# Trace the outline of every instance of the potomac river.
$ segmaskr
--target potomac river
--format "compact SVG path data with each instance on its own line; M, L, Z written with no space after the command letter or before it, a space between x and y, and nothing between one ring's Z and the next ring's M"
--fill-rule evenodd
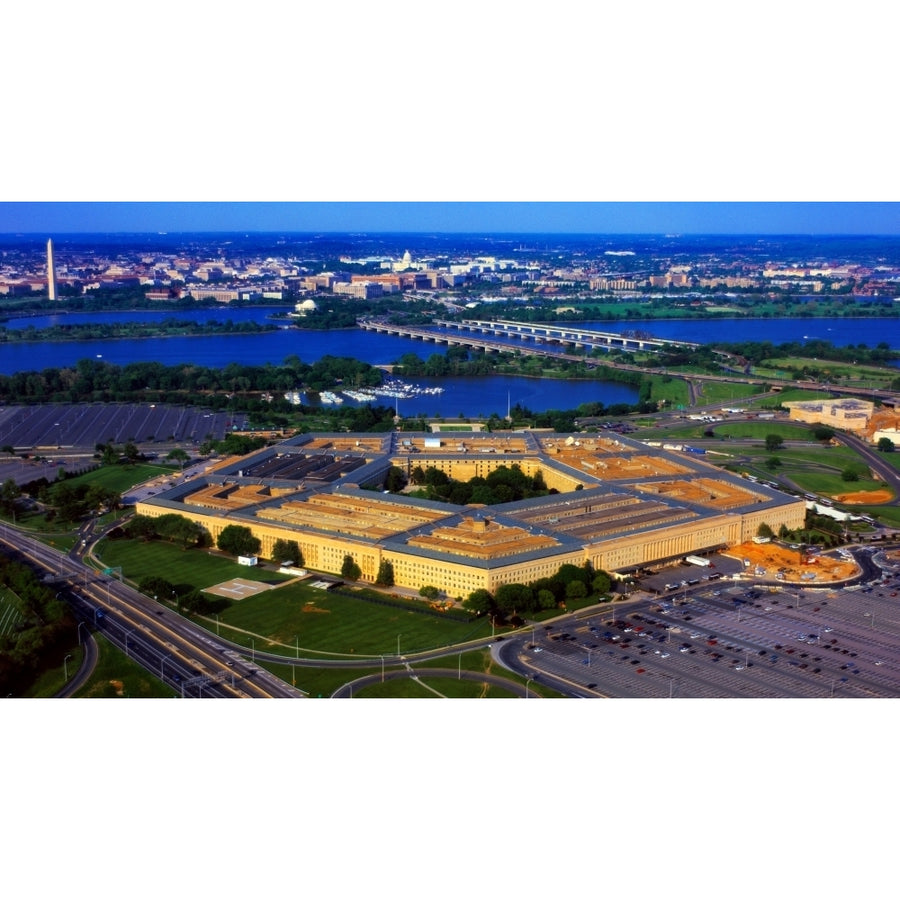
M444 354L447 346L358 330L310 331L281 326L277 331L253 335L223 335L59 342L25 342L0 345L0 374L72 365L84 358L100 359L123 366L135 361L155 361L168 365L187 363L219 368L236 361L248 365L281 364L291 354L310 364L326 355L354 357L375 365L389 365L408 352L425 358L434 353ZM507 405L519 403L535 411L571 409L583 403L598 401L607 405L637 402L637 389L613 382L537 379L510 376L415 379L417 385L443 387L445 391L396 402L401 415L479 416L506 413ZM658 337L702 343L715 340L788 342L821 339L839 346L862 344L873 347L882 341L900 351L900 327L895 319L845 318L753 319L620 320L577 323L583 328L614 332L641 330ZM280 323L267 317L277 309L259 308L219 308L181 313L142 311L40 315L11 319L6 326L11 329L80 323L157 322L173 318L201 321ZM381 398L387 406L394 401Z

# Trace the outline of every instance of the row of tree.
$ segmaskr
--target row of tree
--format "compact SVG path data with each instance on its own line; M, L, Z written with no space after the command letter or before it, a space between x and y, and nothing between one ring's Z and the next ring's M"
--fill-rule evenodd
M517 583L502 585L492 594L485 589L479 589L471 593L463 602L463 607L476 615L489 615L495 622L508 622L515 625L522 623L521 614L556 608L565 604L567 600L581 599L596 594L608 594L611 586L610 576L602 570L595 570L587 561L582 567L569 564L562 565L556 575L525 584Z

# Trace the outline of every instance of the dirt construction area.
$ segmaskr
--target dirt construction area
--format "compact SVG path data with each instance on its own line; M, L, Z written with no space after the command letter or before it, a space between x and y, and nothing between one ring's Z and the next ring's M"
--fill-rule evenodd
M745 571L760 577L777 578L780 574L785 582L795 582L812 585L844 580L858 574L860 568L852 561L846 561L826 556L805 556L798 550L794 550L774 544L758 544L749 542L730 549L725 555L745 562Z
M894 499L893 493L883 488L882 490L851 492L837 495L833 498L840 502L848 504L878 504L887 503Z

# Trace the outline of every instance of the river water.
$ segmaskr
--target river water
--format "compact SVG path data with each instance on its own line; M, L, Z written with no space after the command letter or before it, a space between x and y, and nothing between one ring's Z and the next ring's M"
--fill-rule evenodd
M219 368L236 361L247 365L281 364L291 354L310 364L326 355L354 357L375 365L389 365L408 352L424 357L445 351L446 346L358 330L316 332L281 327L277 331L255 335L226 335L67 342L31 342L0 345L0 374L74 365L83 358L99 358L120 366L136 361L155 361L168 365L188 363ZM637 401L637 389L613 382L561 381L505 376L416 380L417 384L442 386L445 392L397 402L401 415L482 416L494 412L505 416L508 404L520 403L532 410L571 409L588 402L633 403ZM623 320L578 323L586 329L614 332L640 330L661 338L704 343L711 340L790 342L822 338L838 346L864 344L872 348L881 341L900 351L900 323L897 319L803 318L799 319L681 320ZM11 319L8 328L44 328L56 324L137 322L160 322L169 317L194 321L277 322L266 317L277 310L264 308L216 309L183 313L140 311L46 315Z

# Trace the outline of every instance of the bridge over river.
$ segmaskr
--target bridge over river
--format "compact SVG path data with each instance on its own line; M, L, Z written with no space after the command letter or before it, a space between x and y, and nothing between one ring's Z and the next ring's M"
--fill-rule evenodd
M518 334L498 327L505 324L520 326L524 329L536 329L534 345L514 345L510 340L502 341L480 338L459 332L439 331L432 328L391 324L377 319L359 319L357 325L362 329L451 346L461 346L497 353L517 353L580 363L589 368L603 366L649 374L668 375L691 382L707 382L753 384L765 383L777 389L796 388L829 392L834 396L866 396L894 406L898 403L897 395L891 391L866 389L785 379L755 377L751 375L718 373L714 374L685 373L658 367L644 367L586 355L565 352L564 345L576 344L580 348L592 347L588 340L576 341L571 337L599 336L605 333L522 323L435 321L435 326L450 329L465 325L480 326L472 329L497 335L526 337L525 330ZM611 335L620 341L634 341L634 346L617 345L629 350L637 349L637 342L656 345L657 350L667 347L697 348L700 344L651 338L627 338L622 335ZM612 346L596 344L610 350ZM541 329L548 333L539 335ZM555 331L560 337L553 337Z

